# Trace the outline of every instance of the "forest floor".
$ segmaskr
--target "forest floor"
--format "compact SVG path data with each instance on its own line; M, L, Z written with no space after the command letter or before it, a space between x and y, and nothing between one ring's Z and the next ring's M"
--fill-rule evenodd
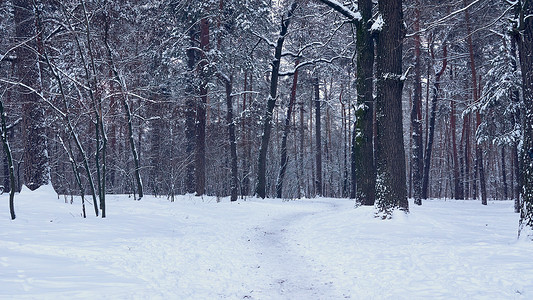
M392 220L375 219L372 207L355 208L352 200L322 198L285 201L278 199L263 200L252 198L231 203L225 197L218 203L215 197L178 196L174 202L149 196L137 202L127 196L107 196L107 219L95 218L92 206L87 205L87 219L81 218L80 198L74 198L74 204L66 204L64 196L58 197L50 186L32 192L25 190L15 198L17 220L9 221L8 194L1 195L0 228L0 299L533 299L533 242L516 240L518 218L511 201L492 201L485 207L477 201L430 200L417 207L412 204L410 214L397 213Z

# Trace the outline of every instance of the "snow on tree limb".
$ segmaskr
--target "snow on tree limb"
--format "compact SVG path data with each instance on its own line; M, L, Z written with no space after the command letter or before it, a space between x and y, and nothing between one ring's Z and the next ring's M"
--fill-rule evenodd
M362 17L360 13L352 10L337 1L333 0L318 0L321 2L327 5L340 13L344 16L348 18L352 21L357 22L361 21Z

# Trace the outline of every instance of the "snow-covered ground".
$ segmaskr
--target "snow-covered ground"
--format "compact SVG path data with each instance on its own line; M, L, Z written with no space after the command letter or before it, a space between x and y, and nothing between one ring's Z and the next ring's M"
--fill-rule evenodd
M9 219L7 194L0 196L0 299L345 299L533 299L533 242L516 241L517 215L513 213L513 203L508 201L489 202L487 207L476 201L427 201L420 207L412 205L409 216L399 214L392 220L373 219L373 209L366 207L354 208L351 200L322 198L290 201L252 199L231 203L226 199L219 203L212 197L179 196L174 203L164 198L147 197L139 202L125 196L107 196L108 219L94 218L91 205L87 207L88 219L81 218L81 208L77 198L74 204L66 204L62 196L58 198L50 187L44 187L35 192L24 191L15 198L17 218L14 222Z

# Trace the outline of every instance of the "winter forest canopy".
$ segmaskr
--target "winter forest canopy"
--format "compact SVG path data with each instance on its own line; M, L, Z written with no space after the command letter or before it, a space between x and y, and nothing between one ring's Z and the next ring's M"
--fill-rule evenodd
M375 205L377 217L389 218L396 209L408 211L408 197L418 204L429 198L478 199L515 199L515 210L521 214L520 226L530 231L533 226L533 1L455 0L451 1L377 0L260 0L52 1L8 0L0 2L0 96L3 179L4 192L10 192L11 217L15 218L13 196L24 184L31 190L50 183L59 194L78 195L94 209L95 214L105 217L105 195L130 193L140 200L146 193L170 198L182 194L246 197L308 198L318 196L352 198L362 205Z

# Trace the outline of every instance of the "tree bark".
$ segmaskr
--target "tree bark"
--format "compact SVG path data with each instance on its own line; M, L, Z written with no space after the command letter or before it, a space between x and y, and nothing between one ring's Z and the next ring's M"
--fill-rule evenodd
M322 196L322 184L323 186L322 177L322 148L321 125L321 107L319 87L319 81L318 77L314 77L313 79L315 110L315 153L316 173L315 196Z
M373 85L374 53L374 44L372 35L370 31L372 12L372 0L365 0L360 2L359 7L362 18L361 21L356 23L356 27L357 33L356 37L357 81L357 103L359 108L356 112L357 117L353 132L352 138L351 165L352 163L351 178L352 186L351 197L357 199L358 203L369 206L374 205L375 199L375 191L376 175L374 158L373 135L374 108Z
M209 22L207 18L202 18L200 22L200 48L202 52L200 55L201 59L198 65L201 83L199 89L201 101L197 104L196 121L196 133L195 156L195 171L196 195L200 196L205 194L205 177L206 163L205 159L206 143L206 119L208 100L208 90L207 86L209 78L207 67L207 58L205 54L209 49L209 41L210 37L209 28Z
M411 114L411 125L413 129L412 136L412 155L411 157L412 171L413 193L414 203L418 205L422 205L422 199L427 199L427 185L426 188L426 194L424 194L423 187L423 170L425 175L423 151L422 124L422 90L421 67L421 44L419 31L420 29L420 5L419 0L417 0L415 4L415 11L414 30L416 33L414 36L414 47L415 61L414 70L415 74L414 79L414 91Z
M460 163L458 155L457 143L456 130L456 116L455 99L450 99L450 126L452 145L453 169L454 198L458 200L460 199L464 199L464 197L460 173ZM450 76L453 81L453 69L450 69Z
M524 103L524 110L522 139L523 139L521 159L522 199L519 227L519 235L524 232L528 239L533 239L533 16L533 0L518 1L517 5L521 5L520 20L517 37L518 41L520 61L520 65L522 72L522 84Z
M298 58L295 63L295 68L296 70L293 77L293 81L291 89L291 93L289 103L287 108L287 112L284 126L283 131L281 147L280 151L281 155L280 167L277 181L276 186L276 190L277 198L282 198L283 185L283 181L285 176L288 160L287 153L287 142L288 136L290 132L290 125L293 108L296 100L296 94L298 78L298 71L297 67L299 63Z
M13 221L16 217L14 206L14 197L16 189L15 182L14 169L11 149L9 143L7 136L8 132L8 128L6 124L6 115L4 111L3 101L0 101L0 111L1 129L0 133L4 151L6 155L8 167L9 179L9 204L10 216Z
M467 27L467 40L469 51L470 64L472 79L473 103L477 103L479 100L479 94L477 72L475 64L474 53L474 49L470 25L470 19L468 10L465 10L465 19ZM482 202L483 206L487 204L486 193L486 189L484 172L483 163L483 154L481 148L481 146L475 138L475 153L476 157L475 161L476 165L476 171L480 175L478 176L480 185ZM476 129L480 127L481 121L479 110L476 110ZM467 5L467 1L465 0L464 1L465 8ZM475 188L474 190L476 193L477 191Z
M23 156L24 162L24 183L31 191L49 183L50 178L47 151L46 132L44 112L39 96L36 94L41 92L41 74L39 68L38 56L34 53L37 49L37 36L41 34L36 31L36 19L34 13L33 1L27 0L13 0L15 27L15 32L18 42L27 41L22 45L16 48L16 73L19 82L34 89L34 91L28 91L25 87L19 86L18 91L18 100L22 105L22 121L23 143L24 152Z
M409 208L407 198L405 153L403 137L402 110L402 91L403 87L402 68L402 47L405 30L401 0L380 0L378 3L380 12L383 18L383 26L378 35L376 45L377 49L376 66L377 87L376 110L377 135L376 144L376 168L377 172L376 193L377 216L384 218L391 218L393 210L398 209L408 212Z
M225 87L227 111L226 120L228 128L228 137L230 148L230 168L231 172L230 183L230 201L236 201L238 196L238 177L237 154L237 146L235 130L235 124L233 114L233 100L232 89L233 85L232 78L229 78L220 74L219 73L219 77L224 84Z
M187 193L194 193L196 189L195 172L195 156L196 134L196 113L197 89L195 86L194 71L199 59L197 52L194 48L195 46L195 41L198 37L197 31L195 30L196 26L194 26L189 29L188 35L190 46L186 51L187 59L187 69L188 73L186 85L185 118L185 135L186 141L185 150L186 156L185 185L185 189Z
M443 50L443 64L440 70L435 76L435 80L433 88L433 96L431 104L431 113L429 123L429 128L426 148L424 158L424 165L422 187L422 199L427 199L428 197L429 176L431 164L431 160L433 147L435 127L436 114L440 88L440 81L441 77L446 69L447 65L447 46L445 43Z

